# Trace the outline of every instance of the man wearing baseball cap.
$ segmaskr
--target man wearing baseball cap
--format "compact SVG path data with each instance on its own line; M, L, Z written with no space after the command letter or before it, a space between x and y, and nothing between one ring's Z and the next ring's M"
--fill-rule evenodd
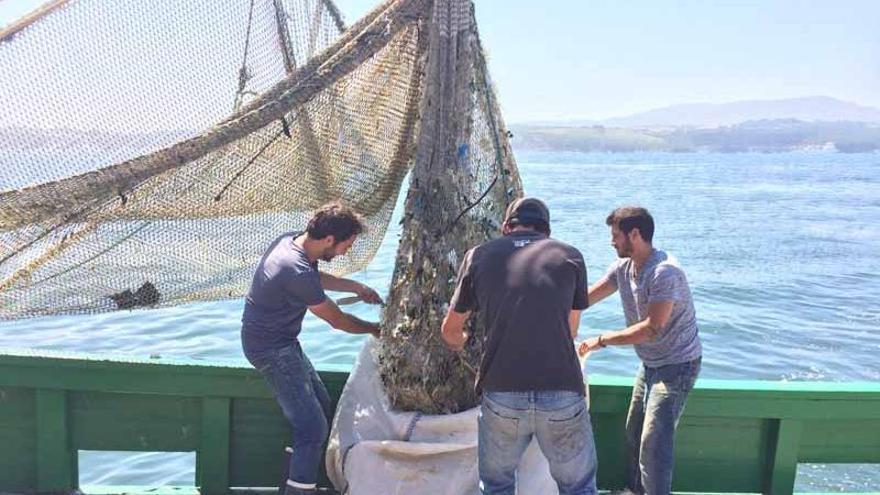
M466 343L465 323L472 312L477 312L485 331L482 358L476 384L477 394L483 394L478 426L479 444L478 448L480 487L484 495L513 495L516 490L516 470L523 453L534 436L548 461L551 475L557 484L560 495L596 494L595 478L597 462L583 378L573 343L579 323L581 311L587 307L585 263L581 253L573 247L550 237L550 217L547 205L535 198L521 198L509 205L502 228L503 236L469 250L459 270L457 285L441 330L444 341L454 350L461 351Z

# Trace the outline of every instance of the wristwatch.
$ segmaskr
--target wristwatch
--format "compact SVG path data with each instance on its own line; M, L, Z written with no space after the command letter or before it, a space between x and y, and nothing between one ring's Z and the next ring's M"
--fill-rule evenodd
M603 336L600 334L597 339L597 345L601 348L607 347L605 346L607 345L603 343Z

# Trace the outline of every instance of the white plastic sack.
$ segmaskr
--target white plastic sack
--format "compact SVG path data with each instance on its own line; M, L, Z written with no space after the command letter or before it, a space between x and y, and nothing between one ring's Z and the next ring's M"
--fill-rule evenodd
M477 427L478 407L456 414L444 415L426 415L391 410L376 368L373 349L376 340L370 338L364 345L339 401L332 427L326 459L327 474L337 490L344 495L479 495L477 461ZM534 439L522 457L518 470L518 494L557 494L557 488L549 473L547 462Z

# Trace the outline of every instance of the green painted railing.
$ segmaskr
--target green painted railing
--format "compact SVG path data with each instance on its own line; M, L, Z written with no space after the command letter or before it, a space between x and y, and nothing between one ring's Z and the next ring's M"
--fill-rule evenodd
M230 487L275 486L279 478L281 452L289 437L289 430L267 386L255 371L246 367L189 361L111 359L63 354L0 351L0 492L68 492L78 488L78 450L197 452L196 482L204 495L227 493ZM701 380L691 396L677 437L675 491L791 494L798 463L880 463L880 384ZM600 464L599 485L606 490L622 487L624 450L623 432L632 379L592 376L591 380L591 408ZM348 375L344 369L320 372L331 395L337 399Z

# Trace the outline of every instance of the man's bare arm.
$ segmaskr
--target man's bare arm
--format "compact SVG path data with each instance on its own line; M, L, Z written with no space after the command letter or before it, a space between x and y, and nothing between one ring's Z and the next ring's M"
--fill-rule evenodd
M675 301L660 301L648 304L648 316L643 320L622 330L604 333L599 336L587 340L580 344L578 353L582 354L609 345L617 345L638 344L655 340L667 325L671 316Z
M450 308L443 320L441 328L441 336L443 340L452 350L459 351L463 350L465 343L467 339L467 335L464 331L464 326L471 312L460 313Z
M596 304L617 291L617 287L607 277L603 277L603 279L589 287L587 293L587 297L589 306Z
M571 337L573 340L577 337L581 316L582 310L571 310L568 318Z
M335 329L339 329L348 333L357 334L369 333L378 338L380 334L379 323L368 322L348 313L342 312L333 300L326 298L322 303L308 307L309 311L325 321Z
M342 278L320 271L319 272L321 284L324 290L355 293L364 301L371 304L378 304L382 303L381 297L371 288L359 282L353 280Z

